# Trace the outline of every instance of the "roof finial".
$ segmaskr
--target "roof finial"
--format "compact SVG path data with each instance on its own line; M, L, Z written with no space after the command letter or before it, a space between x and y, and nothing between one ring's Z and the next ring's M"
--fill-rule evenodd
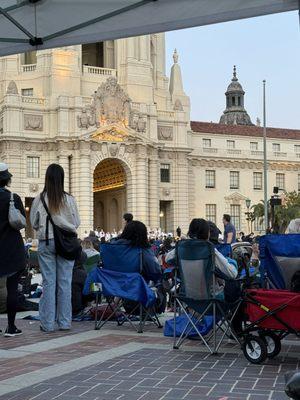
M175 64L179 62L178 61L179 56L177 52L177 51L176 47L173 54L173 59Z
M232 80L235 81L237 81L238 80L236 74L237 76L236 71L236 65L234 65L233 70L233 76Z

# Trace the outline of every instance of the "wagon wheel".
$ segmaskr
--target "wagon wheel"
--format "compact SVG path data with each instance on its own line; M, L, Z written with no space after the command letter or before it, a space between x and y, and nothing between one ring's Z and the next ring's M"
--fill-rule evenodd
M266 341L258 336L248 335L245 339L245 340L242 346L243 353L247 360L254 364L258 364L264 361L267 357L267 348Z
M267 357L269 358L273 358L277 356L280 353L281 349L281 341L279 336L272 332L268 331L260 333L260 337L264 340L267 346Z

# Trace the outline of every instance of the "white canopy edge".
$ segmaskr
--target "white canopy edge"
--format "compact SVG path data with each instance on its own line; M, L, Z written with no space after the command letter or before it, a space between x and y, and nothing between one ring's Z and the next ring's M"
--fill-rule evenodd
M35 49L39 50L115 39L206 25L271 14L291 11L299 9L299 0L141 0L29 0L5 0L6 6L0 7L0 56L30 51Z

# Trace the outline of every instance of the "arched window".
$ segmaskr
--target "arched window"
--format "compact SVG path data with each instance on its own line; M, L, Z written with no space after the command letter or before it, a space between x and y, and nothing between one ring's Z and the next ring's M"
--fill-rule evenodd
M235 106L236 104L235 100L235 96L232 96L232 105Z

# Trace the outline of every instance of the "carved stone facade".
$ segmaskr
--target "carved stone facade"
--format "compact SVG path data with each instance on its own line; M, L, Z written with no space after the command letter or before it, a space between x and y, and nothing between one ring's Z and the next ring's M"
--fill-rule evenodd
M59 49L38 52L36 68L28 73L25 68L20 70L21 57L17 55L9 58L10 71L0 70L1 84L4 89L0 112L0 160L8 163L13 175L12 190L18 193L29 207L32 200L43 187L45 170L50 163L59 163L65 170L65 187L77 200L82 222L79 233L83 236L97 225L110 230L121 226L122 212L131 212L149 227L160 227L167 231L173 231L179 226L186 233L191 217L201 217L215 219L220 226L223 212L240 211L240 228L245 230L245 199L250 198L253 205L263 198L261 189L253 189L253 175L262 173L262 139L241 134L237 131L221 134L212 128L191 131L189 98L184 92L178 53L174 52L174 60L169 79L165 74L164 33L112 42L104 46L108 53L102 59L109 60L109 65L97 66L80 65L82 46L65 47L63 59ZM290 191L300 188L300 156L293 150L295 144L300 146L299 139L268 138L269 154L269 192L275 184L278 174L284 174L286 189ZM231 172L239 172L239 189L230 189ZM243 90L234 79L230 88L237 96L242 94ZM278 142L282 148L276 155L271 151L273 142ZM235 149L227 149L227 139L235 142ZM207 183L208 176L215 176L214 187ZM32 88L33 96L24 96L27 88ZM257 142L258 150L250 150L251 142ZM94 185L105 180L105 185ZM44 74L45 68L49 68L49 74ZM115 170L119 175L113 176Z
M24 114L24 129L27 130L39 131L43 131L43 117L42 115L28 114Z

